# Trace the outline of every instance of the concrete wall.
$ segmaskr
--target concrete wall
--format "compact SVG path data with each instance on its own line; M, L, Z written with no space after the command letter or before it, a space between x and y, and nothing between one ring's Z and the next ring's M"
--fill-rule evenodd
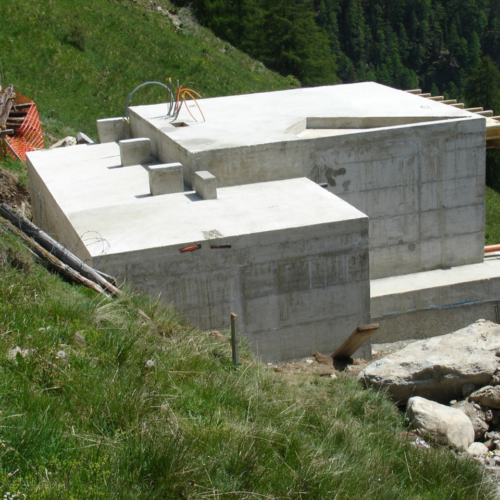
M484 121L480 120L455 120L368 133L364 136L344 136L318 139L310 178L319 182L327 182L329 190L368 215L370 219L370 254L372 279L473 263L482 261L484 242L484 196L485 172Z
M448 333L464 327L482 318L496 322L500 321L499 307L500 301L500 258L488 258L485 262L449 269L432 271L371 281L371 311L372 321L380 323L380 327L372 342L388 342L416 338L425 338Z
M238 328L249 340L255 352L265 361L288 360L310 355L315 350L329 354L360 324L370 323L369 308L368 219L364 217L358 219L335 223L202 241L202 250L180 254L178 246L124 254L101 256L98 262L101 269L128 281L151 294L161 293L164 300L170 302L194 324L204 329L229 328L230 312L238 313ZM368 357L370 347L368 343L357 355ZM210 249L210 245L231 245L230 249Z
M481 262L483 258L484 226L484 189L485 177L484 118L432 121L382 129L371 129L338 135L216 150L212 149L191 153L179 146L173 139L174 135L158 137L157 151L170 161L178 161L183 164L186 183L190 184L193 171L208 170L215 175L219 186L229 186L306 176L315 182L328 184L328 189L370 217L370 264L371 279ZM144 121L142 125L134 125L138 131L151 126Z

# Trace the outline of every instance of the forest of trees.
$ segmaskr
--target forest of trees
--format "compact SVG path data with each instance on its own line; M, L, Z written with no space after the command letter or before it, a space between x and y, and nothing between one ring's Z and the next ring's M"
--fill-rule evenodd
M305 86L370 80L403 89L421 87L424 91L459 99L479 96L466 93L468 79L478 72L489 71L489 76L494 80L500 66L500 0L173 0L178 6L191 5L198 20L224 39L258 59L268 66L284 75L292 75ZM500 93L500 84L494 91Z
M425 92L465 101L467 106L481 106L500 115L500 0L171 0L179 6L190 6L199 21L219 36L262 62L268 67L286 76L290 75L306 86L363 81L374 81L401 89L421 88ZM500 150L488 151L486 172L487 184L500 192Z

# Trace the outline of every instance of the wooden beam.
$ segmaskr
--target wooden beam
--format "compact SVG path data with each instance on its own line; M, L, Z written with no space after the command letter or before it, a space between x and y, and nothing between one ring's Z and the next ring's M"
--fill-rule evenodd
M465 108L465 110L473 113L477 113L483 111L483 108L481 107L475 107L471 108Z
M492 117L493 115L493 111L491 110L486 110L482 111L476 112L476 114L486 117Z
M0 129L6 129L6 122L11 108L13 104L13 100L16 96L13 85L11 83L0 96Z
M354 353L364 344L379 327L379 324L372 324L368 325L359 325L351 334L336 350L331 357L334 359L346 359L351 358Z
M419 95L422 97L428 98L432 96L432 94L430 93L423 93Z
M416 89L407 90L405 91L406 93L418 95L422 93L422 90L420 88L416 88Z
M451 106L459 109L464 109L464 104L462 103L454 103L456 104L451 104Z
M442 103L445 104L451 105L452 104L456 104L457 102L457 100L455 99L450 99L446 100L443 100Z
M430 100L435 101L442 101L444 100L444 96L432 96L427 98Z

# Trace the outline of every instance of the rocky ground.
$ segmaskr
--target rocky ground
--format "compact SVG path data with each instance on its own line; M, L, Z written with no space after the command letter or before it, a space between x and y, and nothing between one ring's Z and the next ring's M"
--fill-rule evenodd
M497 494L496 498L500 500L500 409L491 408L486 404L496 406L496 400L500 401L500 385L488 386L480 388L471 384L470 389L475 389L464 399L454 399L449 401L444 405L418 397L409 399L432 406L431 412L435 411L434 405L442 410L459 410L469 417L473 425L474 435L472 445L465 444L465 449L454 449L458 457L472 457L484 466L486 472L497 485ZM343 371L358 377L361 372L376 362L394 354L396 355L413 343L417 346L423 341L411 340L407 340L392 343L378 344L372 344L372 350L373 356L371 360L354 359L353 364L333 364L331 357L317 353L298 361L280 364L268 363L268 368L281 373L292 382L298 376L317 376L335 378ZM443 444L450 445L438 438L434 439L427 433L428 429L415 429L410 435L415 445L421 447L428 447ZM495 351L495 355L500 359L500 352ZM407 406L401 406L402 411L407 411ZM493 383L496 383L493 376Z

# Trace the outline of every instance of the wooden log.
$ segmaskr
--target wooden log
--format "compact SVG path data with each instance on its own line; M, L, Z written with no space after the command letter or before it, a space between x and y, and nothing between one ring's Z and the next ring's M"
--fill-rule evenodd
M21 238L35 254L38 258L42 259L47 266L73 282L84 285L94 290L99 293L109 297L105 290L96 283L84 277L72 268L62 262L31 238L27 236L24 232L17 228L6 219L0 216L0 223L4 229L9 231Z
M351 334L336 350L331 357L334 359L346 359L351 358L354 353L364 344L379 327L379 324L372 324L368 325L359 325Z
M20 229L38 243L48 252L52 254L64 263L76 270L80 274L87 279L92 281L114 296L119 296L124 293L101 275L94 269L90 267L30 221L27 219L16 214L9 205L2 203L0 206L0 215L11 222L15 227Z
M15 150L10 144L6 136L4 136L3 139L3 144L6 145L13 155L20 161L24 164L26 164L25 163Z
M26 109L30 108L33 104L32 102L28 102L30 103L25 103L13 105L15 110Z
M16 95L14 92L14 88L11 83L0 96L0 128L5 130L6 126L6 122L11 108L13 104L13 100Z

